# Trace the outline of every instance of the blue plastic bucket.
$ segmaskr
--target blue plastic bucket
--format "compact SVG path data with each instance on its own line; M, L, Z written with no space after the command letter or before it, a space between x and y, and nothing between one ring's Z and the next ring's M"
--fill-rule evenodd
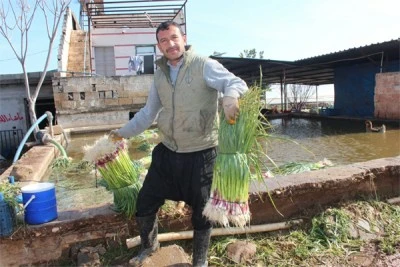
M41 224L52 221L58 217L57 210L57 206L55 192L55 188L53 183L39 183L27 185L21 188L22 195L25 213L25 222L29 224Z

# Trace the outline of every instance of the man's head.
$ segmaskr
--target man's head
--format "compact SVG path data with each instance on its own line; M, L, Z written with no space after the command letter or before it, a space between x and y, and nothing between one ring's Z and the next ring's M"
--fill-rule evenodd
M156 31L156 36L158 43L157 45L159 49L170 62L171 64L175 65L180 59L185 51L186 40L186 36L181 29L179 25L175 22L171 21L167 21L160 24Z

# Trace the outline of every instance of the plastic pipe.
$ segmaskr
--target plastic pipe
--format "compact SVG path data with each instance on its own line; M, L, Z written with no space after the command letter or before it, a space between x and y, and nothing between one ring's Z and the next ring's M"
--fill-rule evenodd
M291 221L275 223L259 225L254 225L247 227L242 228L236 227L224 228L220 228L212 229L211 236L231 235L264 232L280 230L289 228L295 225L298 225L304 222L301 218L297 220L291 220ZM193 231L183 231L181 232L174 232L158 234L157 239L159 242L176 240L189 239L193 238ZM137 246L141 244L140 236L135 237L126 240L127 249Z
M25 135L18 148L13 160L13 164L14 163L18 160L21 153L22 149L26 142L28 138L33 131L38 125L41 122L48 116L48 114L47 112L41 116L29 129Z
M69 159L68 158L67 154L66 152L62 145L59 144L59 143L52 139L48 140L48 142L52 143L54 145L59 149L62 154L63 158Z
M36 133L36 139L38 140L40 144L46 145L46 144L50 143L54 145L59 149L62 154L63 158L69 159L66 152L62 145L61 146L58 142L51 138L52 137L48 134L40 131Z

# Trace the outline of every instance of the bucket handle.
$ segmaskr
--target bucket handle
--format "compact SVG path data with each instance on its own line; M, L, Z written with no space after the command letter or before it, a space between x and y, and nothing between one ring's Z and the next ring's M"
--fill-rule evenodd
M24 210L28 205L29 205L31 201L35 199L35 195L31 195L30 199L27 201L23 207Z

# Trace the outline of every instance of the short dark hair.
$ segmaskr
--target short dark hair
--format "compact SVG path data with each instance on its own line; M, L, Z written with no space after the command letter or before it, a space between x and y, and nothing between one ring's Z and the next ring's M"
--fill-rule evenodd
M182 35L186 35L185 34L182 29L180 25L174 21L164 21L166 22L163 22L157 27L156 34L157 43L159 41L158 39L158 35L159 31L161 31L168 30L170 26L174 26L177 27Z

